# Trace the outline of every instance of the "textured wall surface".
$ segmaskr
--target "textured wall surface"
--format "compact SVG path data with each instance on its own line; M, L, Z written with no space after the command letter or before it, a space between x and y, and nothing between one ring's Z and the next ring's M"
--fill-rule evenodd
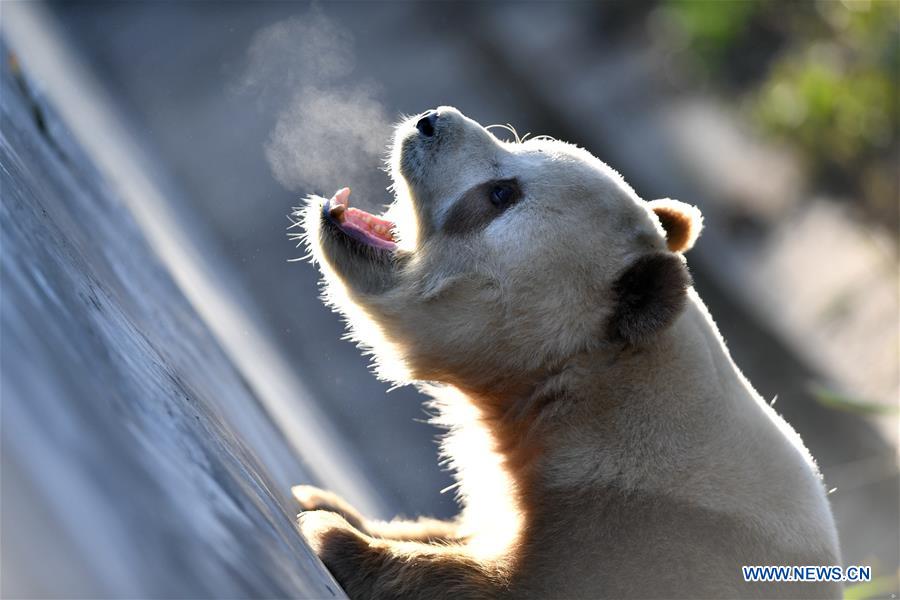
M36 92L5 46L0 111L0 170L2 241L2 532L2 597L339 597L343 595L296 530L287 485L311 478L149 245L137 223L53 111Z

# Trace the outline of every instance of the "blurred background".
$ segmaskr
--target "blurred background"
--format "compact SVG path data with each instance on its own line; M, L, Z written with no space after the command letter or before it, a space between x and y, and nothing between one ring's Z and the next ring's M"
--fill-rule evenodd
M852 592L860 597L896 594L900 548L897 448L900 381L900 307L898 303L900 4L893 0L806 1L789 3L651 0L647 2L556 3L278 2L72 2L48 4L54 31L84 64L172 187L176 213L210 241L205 248L234 275L244 301L260 314L271 343L310 392L304 401L314 402L383 497L384 513L452 515L456 510L449 477L437 464L435 436L414 389L391 390L370 375L366 358L342 337L343 325L318 301L317 274L287 237L288 213L309 192L327 195L348 184L359 204L376 209L390 201L382 165L394 121L441 104L452 104L483 124L510 123L520 134L549 135L580 144L618 170L645 199L669 196L700 206L707 227L688 259L698 287L739 365L761 394L799 431L823 471L840 532L845 564L872 565L877 581Z

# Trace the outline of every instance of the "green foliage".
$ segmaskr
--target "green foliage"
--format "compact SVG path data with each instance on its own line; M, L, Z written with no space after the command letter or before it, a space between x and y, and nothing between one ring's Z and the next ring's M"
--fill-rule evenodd
M739 38L747 23L760 9L760 3L748 1L694 0L669 1L664 10L668 13L667 17L689 38L692 51L701 62L715 69L722 68L727 51Z
M660 9L683 38L691 63L704 75L727 90L737 84L738 101L762 130L796 148L819 187L863 200L862 207L870 216L893 229L900 225L896 181L900 104L900 0L821 0L814 2L670 0Z
M777 60L755 98L755 116L769 130L797 143L814 161L836 164L855 164L895 142L893 126L900 114L896 95L900 27L900 3L883 1L871 3L855 2L849 3L825 2L819 14L827 25L825 35L799 40Z
M868 415L886 415L897 414L899 408L895 405L878 404L842 394L821 384L811 384L809 387L810 392L817 401L824 406L836 410Z

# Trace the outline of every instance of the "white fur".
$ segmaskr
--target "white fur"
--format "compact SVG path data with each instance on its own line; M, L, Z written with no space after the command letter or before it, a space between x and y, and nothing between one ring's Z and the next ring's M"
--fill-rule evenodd
M837 558L837 536L817 468L796 433L762 400L734 364L708 311L691 287L683 311L648 343L636 351L609 336L606 326L618 306L613 283L639 259L667 253L666 234L652 205L641 200L616 172L581 148L546 138L504 143L451 107L441 107L436 139L421 139L411 120L399 126L391 160L397 197L388 214L396 217L401 247L389 261L370 266L319 239L320 201L313 199L305 219L311 251L325 273L327 301L348 319L352 338L374 354L380 375L397 383L432 380L439 423L451 430L442 448L459 481L458 495L464 506L463 528L475 556L502 555L522 544L523 502L531 490L515 490L517 482L486 423L485 397L506 401L504 419L524 415L546 396L562 395L563 400L540 410L521 434L541 439L535 484L551 496L605 489L633 492L724 515L756 530L781 549L813 550ZM524 195L520 202L464 236L446 232L454 204L480 183L515 178ZM656 204L684 214L684 251L695 242L700 225L699 211L672 200Z

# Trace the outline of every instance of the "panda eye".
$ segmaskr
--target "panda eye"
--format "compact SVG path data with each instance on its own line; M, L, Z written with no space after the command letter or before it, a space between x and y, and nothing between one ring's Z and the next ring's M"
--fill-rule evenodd
M519 195L518 188L509 183L498 183L492 187L490 194L490 199L493 205L499 208L505 208L517 200Z

